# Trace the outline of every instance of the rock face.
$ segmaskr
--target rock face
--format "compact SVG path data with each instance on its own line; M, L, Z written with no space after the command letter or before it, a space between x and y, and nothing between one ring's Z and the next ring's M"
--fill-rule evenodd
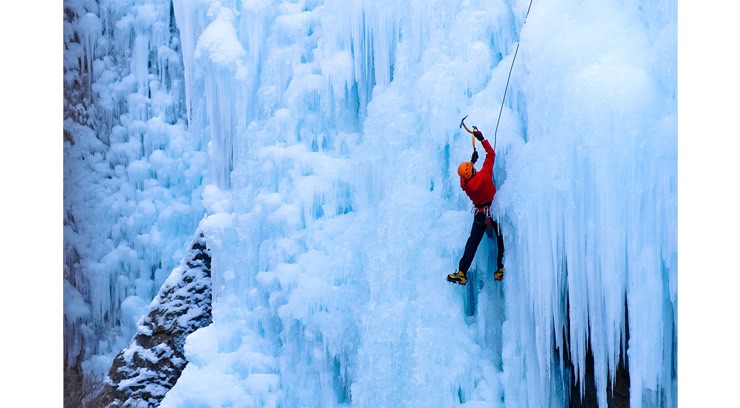
M109 371L104 388L88 407L157 407L167 393L174 385L187 364L183 351L185 340L188 335L212 322L211 257L202 234L197 234L183 261L172 272L149 307L149 313L139 321L137 333L129 345L116 356Z

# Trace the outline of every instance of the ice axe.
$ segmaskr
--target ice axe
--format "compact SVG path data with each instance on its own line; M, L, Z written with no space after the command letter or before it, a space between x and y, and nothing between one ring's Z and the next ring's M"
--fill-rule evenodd
M468 116L467 114L466 116L462 118L459 127L462 128L464 127L467 132L471 134L472 144L474 151L476 150L475 137L474 135L475 131L478 131L478 128L476 126L472 126L473 131L470 130L464 122L464 121Z

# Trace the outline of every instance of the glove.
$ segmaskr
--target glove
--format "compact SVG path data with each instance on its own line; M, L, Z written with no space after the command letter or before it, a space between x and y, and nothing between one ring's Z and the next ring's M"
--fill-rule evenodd
M471 157L471 163L475 164L478 158L479 158L479 154L478 153L475 149Z
M482 132L476 129L473 133L474 136L477 140L482 142L484 139Z

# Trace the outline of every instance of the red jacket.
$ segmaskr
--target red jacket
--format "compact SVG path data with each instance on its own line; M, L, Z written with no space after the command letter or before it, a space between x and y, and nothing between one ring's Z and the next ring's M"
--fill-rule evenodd
M486 151L486 155L481 170L476 172L470 179L466 180L460 177L460 181L461 187L472 201L474 205L478 206L492 202L496 192L496 188L493 179L493 170L495 158L495 153L488 140L483 140L481 143Z

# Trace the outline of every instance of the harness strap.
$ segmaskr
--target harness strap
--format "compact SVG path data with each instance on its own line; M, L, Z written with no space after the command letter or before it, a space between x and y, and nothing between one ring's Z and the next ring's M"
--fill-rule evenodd
M482 213L486 213L489 217L490 215L490 207L492 203L488 202L480 205L476 205L471 211L475 214Z
M491 203L487 203L482 206L477 206L472 209L472 212L476 215L481 213L485 214L485 224L489 226L493 225L492 224L492 216L490 206Z

